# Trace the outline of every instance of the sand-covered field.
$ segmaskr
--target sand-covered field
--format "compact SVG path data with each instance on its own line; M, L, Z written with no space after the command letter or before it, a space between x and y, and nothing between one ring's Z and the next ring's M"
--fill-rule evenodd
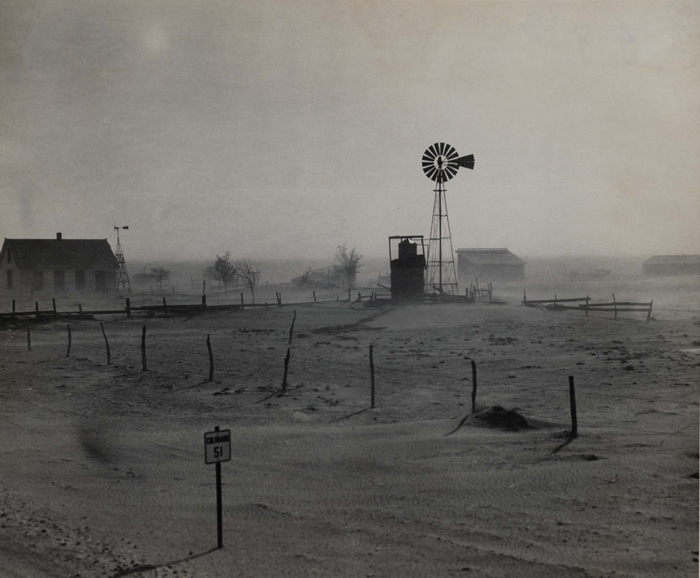
M31 325L32 351L27 348L26 326L4 327L0 333L0 577L177 576L181 577L262 576L678 577L698 574L698 379L700 363L700 315L696 279L680 286L640 281L617 298L655 299L651 322L642 314L607 315L549 311L520 306L521 288L502 289L503 304L423 305L371 308L339 302L169 317L110 316L71 322L72 348L68 358L66 320ZM203 434L218 425L232 430L232 461L223 464L224 549L216 550L215 467L204 463ZM486 412L495 405L518 410L528 425L507 431L471 414L472 359L478 370L477 411ZM579 437L567 441L570 424L568 378L575 376ZM297 310L286 395L278 397L293 311ZM369 345L373 345L377 407L370 409ZM606 297L602 287L571 287L567 293ZM143 324L147 326L147 371L142 371L140 343ZM214 356L214 380L208 383L207 334ZM549 287L530 287L528 298L549 297ZM107 365L100 320L109 339L112 363Z

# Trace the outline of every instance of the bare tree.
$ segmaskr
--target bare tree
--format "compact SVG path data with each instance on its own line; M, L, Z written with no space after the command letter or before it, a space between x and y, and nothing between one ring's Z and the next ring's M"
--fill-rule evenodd
M345 244L337 247L337 249L335 257L336 263L334 267L336 271L344 276L348 284L348 288L353 288L356 280L357 273L361 265L362 255L358 254L354 246L349 252Z
M241 259L236 261L236 267L239 275L243 283L251 292L253 303L255 303L255 296L254 292L260 277L260 272L254 264L249 259Z
M211 284L212 280L216 278L216 275L214 266L208 266L203 272L203 279L208 279ZM221 284L219 280L219 287L220 285Z
M235 264L231 263L231 256L228 250L223 257L218 255L216 256L216 260L213 269L212 274L215 279L223 283L225 292L226 292L228 283L234 280L238 272Z
M150 272L155 278L155 279L159 284L159 291L162 291L162 280L168 280L169 278L170 271L162 267L152 267Z

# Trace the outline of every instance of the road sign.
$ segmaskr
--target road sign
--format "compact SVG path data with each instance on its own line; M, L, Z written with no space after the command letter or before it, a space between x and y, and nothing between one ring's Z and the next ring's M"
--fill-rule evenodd
M207 432L204 434L205 452L205 464L212 464L231 460L231 453L230 438L231 440L230 430L216 430L218 431Z

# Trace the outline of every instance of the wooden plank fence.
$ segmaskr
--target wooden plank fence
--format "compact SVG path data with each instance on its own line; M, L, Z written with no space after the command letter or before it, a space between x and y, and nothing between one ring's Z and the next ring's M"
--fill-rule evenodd
M277 306L282 307L282 293L276 293L276 304L262 303L244 303L243 294L241 294L241 304L230 304L208 305L206 301L206 295L202 295L201 304L168 304L164 296L162 304L133 306L129 297L126 300L124 308L114 309L104 309L84 310L81 304L78 304L78 311L57 311L56 302L52 297L52 309L39 309L39 301L35 301L35 309L27 311L17 311L15 300L12 301L12 312L0 312L0 319L29 317L40 318L77 318L98 315L124 315L131 318L132 312L163 312L166 316L168 312L175 313L227 311L249 308L265 308ZM297 303L293 305L310 305L328 303L337 303L337 299L329 300L317 300L314 292L313 301ZM374 292L369 300L379 301ZM358 293L358 302L363 299Z
M612 302L598 303L590 303L591 298L588 295L584 297L559 299L555 293L554 299L544 299L532 300L528 299L525 290L522 303L524 306L545 306L545 308L559 310L583 310L588 317L589 311L609 312L614 314L614 319L617 319L618 313L625 312L642 312L647 313L647 324L650 320L653 308L653 300L646 302L616 301L614 293ZM578 302L586 302L577 306L563 305L561 303L576 303Z

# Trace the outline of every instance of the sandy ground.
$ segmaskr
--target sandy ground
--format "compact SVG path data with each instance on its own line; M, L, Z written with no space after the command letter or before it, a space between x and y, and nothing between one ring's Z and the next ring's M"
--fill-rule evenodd
M371 309L339 303L238 311L189 317L107 318L71 322L72 348L68 358L66 322L31 324L32 351L27 350L25 327L0 332L0 577L127 576L284 576L665 577L698 575L698 369L700 365L700 317L697 287L656 295L653 320L647 324L643 314L585 316L577 312L553 312L519 306L520 287L502 291L506 304L420 305ZM223 465L224 549L216 550L215 467L204 463L203 434L217 425L232 430L232 460ZM478 365L478 411L498 405L519 411L532 426L512 432L487 425L471 414L471 359ZM568 375L575 377L580 437L566 444L570 425ZM293 311L297 313L287 395L278 397ZM376 408L370 409L369 344L373 346L376 375ZM147 326L148 371L141 371L140 337L143 324ZM208 383L207 334L211 337L215 366L213 382ZM99 321L103 320L113 359L108 367ZM640 296L654 298L659 284L636 286ZM533 299L543 296L535 286L527 294Z

